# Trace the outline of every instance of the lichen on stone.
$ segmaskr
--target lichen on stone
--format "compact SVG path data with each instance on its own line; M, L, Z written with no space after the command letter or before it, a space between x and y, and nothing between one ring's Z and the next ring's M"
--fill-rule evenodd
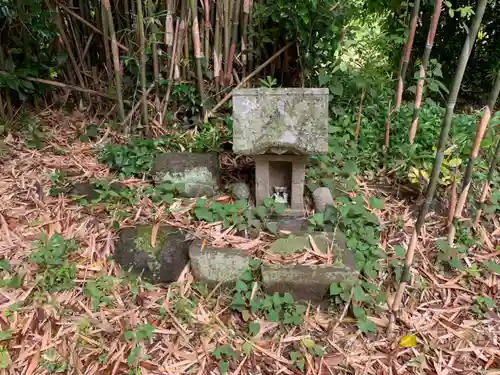
M137 230L137 235L134 240L134 244L137 251L143 251L151 254L155 258L163 247L164 247L166 239L169 234L164 231L158 231L156 235L155 244L153 247L152 242L152 235L153 227L138 227Z

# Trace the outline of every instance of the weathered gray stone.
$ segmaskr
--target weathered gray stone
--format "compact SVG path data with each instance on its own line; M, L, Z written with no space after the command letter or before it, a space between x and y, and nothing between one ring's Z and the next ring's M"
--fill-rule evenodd
M206 284L210 287L214 287L220 283L222 287L227 287L232 288L234 284L248 268L250 258L247 252L241 249L229 248L218 248L206 246L202 249L202 240L194 240L189 249L189 255L191 263L191 268L194 278L199 281Z
M283 293L289 292L294 298L313 301L321 301L325 296L332 282L341 282L345 280L351 280L358 277L356 266L355 258L352 252L344 244L345 236L338 231L336 235L337 242L333 252L333 265L292 265L263 263L261 268L262 274L262 279L264 290L268 293L272 293L276 292Z
M334 204L334 200L331 192L329 188L325 187L318 187L313 193L313 199L315 207L316 212L323 212L325 211L327 206L333 206Z
M308 222L307 218L302 217L290 216L281 216L276 219L271 220L268 222L276 223L279 231L285 231L298 234L303 233L308 231Z
M312 248L311 239L318 250L323 253L327 253L330 246L332 249L332 255L335 262L341 262L338 264L343 264L343 257L342 253L347 249L345 235L341 232L336 230L336 233L320 232L315 232L308 234L292 234L287 237L277 238L270 246L270 251L284 256L296 253L300 253L305 251L305 249Z
M179 194L186 197L195 197L204 196L211 197L215 195L219 187L219 162L217 153L200 153L178 152L170 152L157 155L155 159L151 170L151 174L155 183L169 182L174 184L178 184L184 188Z
M354 268L323 265L288 265L263 263L261 268L262 274L263 288L265 292L271 294L275 292L282 293L289 293L296 299L318 302L324 299L328 292L330 285L334 282L341 282L347 280L354 280L358 275Z
M231 192L234 199L239 200L248 200L250 197L250 189L248 185L244 182L236 182L231 185Z
M119 238L115 246L115 259L125 271L130 271L140 274L146 279L154 283L161 282L173 282L177 280L189 260L188 252L191 241L186 239L184 234L176 228L168 226L160 226L157 233L154 247L151 243L153 227L145 225L131 228L125 228L120 231Z
M295 88L280 88L276 89L259 88L255 89L241 89L233 91L233 149L234 153L247 154L282 153L287 152L305 155L310 154L323 154L328 152L328 89L318 88L299 89Z
M89 201L95 200L99 198L100 194L98 190L103 190L100 182L84 182L80 183L76 183L69 189L68 194L71 196L77 196L85 199ZM109 184L107 188L113 191L117 192L123 189L128 188L123 184L118 182L114 182Z

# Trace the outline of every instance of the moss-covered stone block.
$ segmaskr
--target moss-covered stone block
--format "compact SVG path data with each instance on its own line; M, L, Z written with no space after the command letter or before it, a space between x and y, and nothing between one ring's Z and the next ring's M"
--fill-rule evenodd
M189 260L188 250L191 241L186 239L185 234L181 231L174 227L166 226L160 226L157 232L154 244L152 240L153 230L153 226L145 225L137 227L124 228L120 231L118 240L115 246L115 259L125 271L130 271L139 274L147 280L155 283L176 281Z
M220 283L223 288L232 288L236 282L249 267L250 257L246 251L240 249L230 248L218 248L210 246L206 246L202 247L202 241L196 240L190 245L189 253L192 273L195 279L206 284L210 287L214 287Z
M219 161L217 153L200 153L178 152L169 152L157 155L152 166L151 173L153 180L158 184L165 182L171 183L181 187L180 195L187 197L194 197L205 196L210 197L214 196L219 188Z

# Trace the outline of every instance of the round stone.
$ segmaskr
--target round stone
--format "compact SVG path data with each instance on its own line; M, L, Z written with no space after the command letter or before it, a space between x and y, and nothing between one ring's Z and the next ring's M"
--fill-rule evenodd
M250 189L248 185L244 182L238 182L231 185L231 191L232 195L235 200L248 200L250 196Z
M316 212L323 212L325 211L327 206L332 206L334 203L333 197L331 192L329 188L325 187L320 187L313 191L313 199L315 207Z

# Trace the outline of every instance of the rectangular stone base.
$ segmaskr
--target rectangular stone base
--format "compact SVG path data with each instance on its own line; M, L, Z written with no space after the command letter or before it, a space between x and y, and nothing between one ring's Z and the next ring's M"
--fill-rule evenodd
M285 216L290 216L300 218L300 217L304 217L305 213L305 210L303 209L296 209L286 208L282 215Z

